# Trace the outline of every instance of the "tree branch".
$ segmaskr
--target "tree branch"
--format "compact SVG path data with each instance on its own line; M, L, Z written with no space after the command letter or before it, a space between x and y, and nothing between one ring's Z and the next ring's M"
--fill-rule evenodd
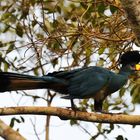
M78 111L74 111L72 110L55 107L8 107L6 108L0 108L0 115L16 115L20 114L29 115L29 114L36 115L47 115L58 116L59 118L67 120L68 119L74 119L78 120L91 122L104 123L109 123L122 124L139 125L140 125L140 115L134 115L112 114L100 114L92 112L92 113Z
M25 138L19 134L20 133L14 130L3 122L4 121L0 120L0 136L6 140L25 140Z
M134 32L139 44L140 44L140 0L121 0L122 4L127 16L127 18L130 24L133 31Z

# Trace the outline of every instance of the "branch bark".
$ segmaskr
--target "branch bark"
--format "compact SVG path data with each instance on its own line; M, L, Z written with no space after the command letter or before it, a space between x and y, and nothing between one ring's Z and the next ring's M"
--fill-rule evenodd
M20 133L14 130L6 124L1 120L0 121L0 136L6 140L25 140L25 138L19 134Z
M74 111L72 110L55 107L29 107L25 106L27 107L14 107L0 108L0 115L16 115L20 114L29 115L29 114L36 115L48 115L57 116L62 119L66 120L69 119L73 119L90 122L105 123L122 124L139 125L140 125L140 115L134 115L112 114L100 114L92 112L92 113L78 111Z
M134 32L137 39L139 46L140 44L140 0L121 0L122 4L127 16L127 18L133 31Z

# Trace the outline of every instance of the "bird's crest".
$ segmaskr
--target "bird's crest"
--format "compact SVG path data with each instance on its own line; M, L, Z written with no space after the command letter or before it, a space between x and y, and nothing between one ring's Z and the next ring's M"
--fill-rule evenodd
M132 63L139 63L140 61L140 55L139 51L127 51L129 52L125 52L120 58L120 64L125 65Z

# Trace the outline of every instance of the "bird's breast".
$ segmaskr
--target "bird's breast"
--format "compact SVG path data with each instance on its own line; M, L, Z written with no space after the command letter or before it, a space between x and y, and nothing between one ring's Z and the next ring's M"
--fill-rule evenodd
M94 97L95 100L98 101L104 100L110 93L109 91L108 93L108 88L109 87L105 86L99 91L98 91Z

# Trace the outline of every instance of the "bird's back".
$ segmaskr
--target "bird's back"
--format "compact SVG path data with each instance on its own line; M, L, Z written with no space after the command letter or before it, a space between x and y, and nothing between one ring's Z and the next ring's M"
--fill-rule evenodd
M106 85L107 85L108 82L111 74L114 74L108 70L104 68L93 66L91 67L80 69L74 70L69 72L61 73L56 73L56 76L57 78L59 74L59 78L67 79L68 80L68 84L67 89L65 94L68 94L67 98L88 98L95 95L96 93ZM60 93L62 92L60 91L59 91Z

